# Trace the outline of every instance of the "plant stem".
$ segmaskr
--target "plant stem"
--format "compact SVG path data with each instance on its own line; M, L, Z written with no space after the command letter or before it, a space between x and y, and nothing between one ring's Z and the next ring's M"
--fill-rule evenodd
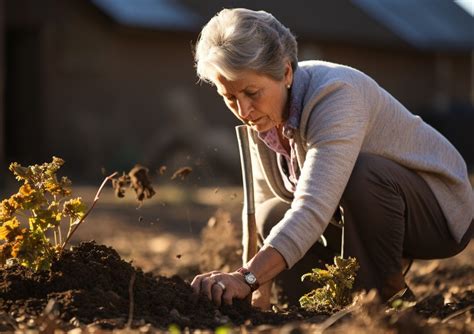
M74 223L72 218L69 218L69 224L68 231L66 235L69 236L71 233L73 227L73 223Z
M129 286L129 313L128 320L126 325L127 326L125 327L130 329L132 324L133 319L134 305L134 300L133 289L136 276L136 272L134 271L133 270Z
M112 180L113 177L119 173L115 172L104 179L96 194L92 204L91 206L81 219L79 221L70 232L68 232L66 239L61 247L60 251L61 253L70 239L77 229L84 221L86 217L87 217L94 207L99 198L101 192L107 182L107 181Z
M341 218L342 227L341 236L341 252L340 256L343 260L344 256L344 249L345 231L345 226L344 211L342 206L340 206Z
M59 244L62 245L62 234L61 227L59 224L57 227L59 240Z

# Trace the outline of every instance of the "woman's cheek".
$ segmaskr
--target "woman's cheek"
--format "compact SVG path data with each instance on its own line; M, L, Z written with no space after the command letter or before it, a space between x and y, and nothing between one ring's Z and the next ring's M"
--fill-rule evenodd
M237 119L241 120L240 116L239 116L238 112L235 108L228 104L227 105L228 109L230 110Z
M225 103L227 107L230 111L235 114L235 108L234 108L232 103L225 100Z

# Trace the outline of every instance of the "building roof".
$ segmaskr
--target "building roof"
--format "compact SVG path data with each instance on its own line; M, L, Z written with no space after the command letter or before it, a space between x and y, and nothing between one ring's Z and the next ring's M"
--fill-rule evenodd
M155 29L186 30L194 31L198 28L198 24L201 20L197 15L180 4L179 1L167 0L90 0L100 9L119 23L125 25L136 27L150 28Z
M453 1L439 0L351 0L355 5L366 11L368 15L374 18L381 24L385 26L414 47L425 49L431 49L441 47L445 49L470 49L474 48L474 17L472 16Z
M317 40L392 47L403 46L413 47L422 50L472 50L474 46L474 18L453 1L447 0L315 0L311 1L293 0L290 5L284 0L224 0L90 0L97 6L119 23L130 26L164 30L174 30L197 31L218 11L224 7L244 7L256 10L262 9L270 12L298 36Z

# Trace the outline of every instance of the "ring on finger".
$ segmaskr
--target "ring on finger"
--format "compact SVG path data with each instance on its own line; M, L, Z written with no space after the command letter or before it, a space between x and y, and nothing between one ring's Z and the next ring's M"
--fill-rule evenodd
M218 281L214 283L221 287L224 292L226 290L226 286L221 281Z

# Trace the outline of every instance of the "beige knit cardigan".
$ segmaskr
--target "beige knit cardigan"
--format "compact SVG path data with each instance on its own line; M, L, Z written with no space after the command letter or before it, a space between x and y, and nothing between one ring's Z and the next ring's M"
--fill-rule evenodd
M464 160L450 142L418 116L414 115L369 77L358 70L346 66L320 61L308 61L300 63L294 77L292 94L303 94L303 109L299 128L295 134L297 157L301 173L294 194L286 190L277 165L276 155L253 133L250 140L252 156L256 207L265 200L275 196L290 203L291 207L271 231L263 243L278 249L290 269L322 235L338 205L360 151L375 154L392 160L417 172L429 184L447 219L453 238L459 242L473 218L474 197ZM299 86L301 91L294 91Z

